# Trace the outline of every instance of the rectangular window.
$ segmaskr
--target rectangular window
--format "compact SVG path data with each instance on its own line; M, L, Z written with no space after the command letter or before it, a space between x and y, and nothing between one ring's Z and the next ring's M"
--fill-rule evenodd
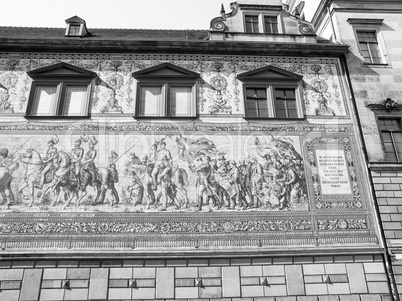
M81 116L85 115L88 106L87 101L87 86L67 86L65 92L64 104L63 111L63 116Z
M264 23L265 33L269 34L278 33L278 18L275 16L264 16Z
M69 28L68 35L73 35L71 36L78 35L80 34L80 25L69 25Z
M296 119L301 118L301 104L298 103L301 101L297 95L297 88L285 87L284 88L271 85L256 87L250 86L244 88L245 108L245 118L266 118L289 119Z
M89 104L90 85L77 85L70 83L61 82L56 85L49 84L33 84L33 95L30 97L27 115L32 116L85 116L88 114Z
M192 91L191 87L170 87L170 106L169 104L170 110L170 116L191 116L192 106Z
M280 118L296 118L298 117L298 113L296 99L295 90L293 89L281 89L275 88L275 117Z
M164 110L162 99L162 86L155 86L153 87L141 87L140 92L139 115L140 116L164 116L163 108Z
M402 162L402 130L401 125L400 118L392 118L394 119L386 118L378 118L378 123L381 134L383 144L386 157L389 162Z
M57 86L35 86L35 92L33 102L31 115L36 116L44 116L55 115L57 111Z
M269 117L268 111L267 90L266 88L247 88L246 91L246 113L248 117L267 118Z
M137 110L136 117L191 117L195 116L195 102L193 92L193 86L176 86L176 84L171 85L167 82L157 86L140 85L139 90L139 99L137 105Z
M361 53L363 55L365 63L376 64L380 64L383 62L376 35L376 31L357 31L357 35L360 49Z
M245 18L245 29L246 33L259 33L259 20L258 15L246 15Z

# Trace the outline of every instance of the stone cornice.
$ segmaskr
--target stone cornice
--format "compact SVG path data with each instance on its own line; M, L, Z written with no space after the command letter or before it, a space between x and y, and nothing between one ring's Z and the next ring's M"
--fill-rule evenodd
M339 56L345 53L349 47L348 45L326 44L291 43L261 42L207 41L155 40L140 40L132 41L110 40L68 40L42 39L10 39L4 38L0 40L0 51L17 52L72 52L70 51L85 53L151 53L206 54L257 55L273 55L318 56Z
M368 24L381 25L384 20L385 19L377 19L359 18L350 18L346 21L350 24Z
M331 7L335 2L338 3L337 7L332 7L332 11L353 12L363 12L361 13L375 12L376 14L381 13L402 13L402 6L400 0L390 0L362 1L354 0L356 1L325 0L321 0L319 6L315 11L313 16L311 22L315 28L318 28L327 15L327 8ZM367 4L365 5L371 4L371 7L363 7L362 3ZM389 3L389 7L384 6ZM380 9L379 2L381 2L381 7Z

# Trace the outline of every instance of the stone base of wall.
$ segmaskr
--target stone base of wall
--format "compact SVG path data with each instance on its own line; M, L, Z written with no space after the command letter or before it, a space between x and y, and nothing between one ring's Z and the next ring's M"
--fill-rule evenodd
M396 170L380 170L375 170L371 171L377 201L380 213L380 215L389 252L401 258L393 258L392 267L399 294L402 292L402 257L400 256L402 253L402 171Z
M187 299L249 301L313 301L352 300L371 301L392 300L382 255L345 255L341 256L233 258L197 259L162 259L86 260L0 261L0 301L19 301L96 300L156 300Z

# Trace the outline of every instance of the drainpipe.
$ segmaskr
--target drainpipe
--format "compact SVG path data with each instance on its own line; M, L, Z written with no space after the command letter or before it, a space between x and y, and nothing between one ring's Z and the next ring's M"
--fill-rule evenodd
M388 278L390 287L394 301L400 301L396 283L392 268L392 259L388 251L388 248L386 240L383 234L384 230L382 224L380 213L375 193L374 186L372 179L371 174L366 164L363 164L367 175L370 187L371 195L374 201L374 207L375 211L379 224L380 231L379 235L382 242L385 248L383 255ZM364 137L362 132L362 128L354 94L351 80L350 75L347 64L345 55L341 55L341 66L346 76L351 95L353 108L355 113L355 117L358 128L358 132L360 137L361 145L365 160L367 163L369 162L367 149L364 142Z

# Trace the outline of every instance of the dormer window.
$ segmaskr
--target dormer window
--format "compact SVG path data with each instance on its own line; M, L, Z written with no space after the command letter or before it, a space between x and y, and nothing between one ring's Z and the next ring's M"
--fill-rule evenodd
M268 34L276 33L280 32L278 30L278 20L277 16L264 16L264 32Z
M80 34L80 27L82 26L78 25L74 25L70 24L69 27L68 32L68 36L79 36Z
M245 29L246 33L259 33L259 16L257 15L246 15L245 18Z
M65 20L65 21L67 25L65 35L67 37L83 37L90 33L88 32L86 26L86 22L82 19L77 16L75 16Z
M245 33L259 33L272 34L276 34L281 33L279 20L279 16L275 14L266 14L261 13L257 14L244 14L244 23Z

